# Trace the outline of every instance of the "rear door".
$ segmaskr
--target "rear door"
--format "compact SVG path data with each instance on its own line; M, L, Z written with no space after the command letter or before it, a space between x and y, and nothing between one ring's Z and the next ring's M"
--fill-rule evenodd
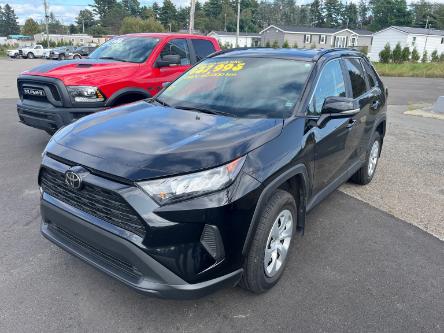
M365 158L365 154L367 149L366 138L368 135L368 126L370 119L370 108L374 98L373 92L369 88L369 83L360 58L358 57L348 57L343 59L349 81L352 96L360 107L360 112L352 117L352 126L350 129L351 141L350 139L348 149L351 155L349 157L351 163L355 163L361 160L362 162Z
M195 59L195 62L198 62L205 58L216 51L216 49L212 42L210 40L200 39L191 39L191 44L192 46Z

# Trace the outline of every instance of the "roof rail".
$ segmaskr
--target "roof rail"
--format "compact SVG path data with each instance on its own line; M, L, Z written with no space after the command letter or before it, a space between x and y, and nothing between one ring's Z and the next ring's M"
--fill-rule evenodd
M314 58L315 61L319 60L319 58L331 52L334 52L341 51L345 53L349 52L351 53L353 52L357 52L362 53L362 52L354 48L330 48L328 49L322 49ZM351 52L349 51L353 51Z

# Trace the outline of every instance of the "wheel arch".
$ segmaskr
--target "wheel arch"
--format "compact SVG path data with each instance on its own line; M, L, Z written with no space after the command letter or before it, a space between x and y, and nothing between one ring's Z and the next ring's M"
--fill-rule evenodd
M140 99L148 98L152 97L147 91L141 88L133 87L128 87L120 90L116 92L106 101L105 106L109 107L119 105L119 101L130 98L133 96L136 97L136 96L141 98Z
M294 196L297 206L297 228L303 232L305 225L305 221L308 187L309 182L308 173L305 164L297 164L282 173L267 184L260 195L255 209L253 215L243 247L242 254L246 254L250 246L257 227L261 212L271 195L278 189L284 189Z

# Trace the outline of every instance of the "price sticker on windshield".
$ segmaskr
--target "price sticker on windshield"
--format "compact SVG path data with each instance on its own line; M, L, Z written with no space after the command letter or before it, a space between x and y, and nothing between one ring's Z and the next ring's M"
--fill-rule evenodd
M242 71L245 67L245 62L238 60L229 60L225 61L221 61L208 63L199 64L188 72L187 77L189 79L211 77L231 77L236 76L238 72Z

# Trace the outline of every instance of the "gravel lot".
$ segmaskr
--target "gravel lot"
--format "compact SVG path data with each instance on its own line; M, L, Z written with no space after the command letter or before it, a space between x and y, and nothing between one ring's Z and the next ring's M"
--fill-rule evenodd
M365 188L346 184L313 210L308 217L306 235L297 239L287 270L278 286L264 295L254 296L237 288L225 290L200 300L183 302L165 301L139 295L66 253L42 238L39 233L40 218L38 205L39 197L36 181L41 152L49 138L46 133L18 124L15 108L16 89L15 80L17 73L42 61L0 59L0 108L2 115L0 126L0 235L0 332L100 332L104 331L123 332L223 332L236 331L267 332L271 331L392 332L442 332L444 325L444 243L412 225L416 225L437 236L443 237L444 177L443 121L403 115L410 100L404 96L417 96L412 102L432 102L444 89L444 80L411 79L384 79L390 90L389 126L379 167L373 183Z

